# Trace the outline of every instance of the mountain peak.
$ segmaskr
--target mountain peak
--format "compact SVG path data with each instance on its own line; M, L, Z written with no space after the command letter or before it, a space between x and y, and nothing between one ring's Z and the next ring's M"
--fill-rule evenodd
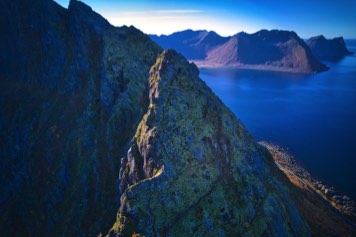
M319 35L309 38L311 39L315 39L322 40L326 40L325 36L323 35Z
M184 31L176 32L170 35L166 36L150 36L152 40L159 44L165 49L171 49L169 48L175 49L181 53L189 59L204 59L207 55L207 51L227 41L230 37L222 37L213 31L199 30L200 31L186 30Z
M73 8L78 8L83 10L84 11L89 12L93 12L92 8L88 5L81 1L77 0L70 0L69 4L68 9Z
M323 60L338 60L347 55L352 54L346 47L343 37L338 37L331 39L327 39L322 35L318 35L320 36L316 36L312 37L306 41L307 45L309 46L313 53L318 59Z
M317 72L326 70L326 67L315 59L310 50L307 46L304 41L300 39L296 33L292 31L276 30L262 30L252 34L241 32L235 35L228 41L224 44L218 46L208 52L205 63L213 65L217 65L237 67L252 69L285 71L292 72L306 73Z
M91 7L80 1L76 0L71 0L68 9L69 13L75 21L78 21L82 24L94 25L95 26L95 30L97 33L110 26L112 25L103 17L94 11L93 11ZM75 25L78 23L72 23Z
M212 236L262 235L268 233L273 236L308 235L311 231L300 215L284 183L279 180L275 172L279 172L268 153L254 141L243 125L199 77L197 67L185 60L183 56L172 50L162 52L150 72L150 105L139 125L126 157L122 160L121 187L121 205L117 220L109 236L131 236L134 232L146 236L189 236L193 233L198 236L208 232Z

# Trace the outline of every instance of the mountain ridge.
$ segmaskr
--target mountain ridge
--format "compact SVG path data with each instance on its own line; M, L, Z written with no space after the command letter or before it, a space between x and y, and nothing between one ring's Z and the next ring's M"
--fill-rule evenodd
M307 44L311 49L313 53L318 59L331 61L338 60L344 57L345 56L353 54L353 52L350 52L347 48L344 40L343 37L336 37L331 39L327 39L322 35L318 35L320 36L316 36L309 38L306 42Z
M163 52L151 69L150 79L150 104L148 111L139 125L132 145L123 161L124 167L121 177L123 190L118 218L109 236L129 236L135 233L146 236L184 236L189 234L215 236L219 235L288 236L306 236L310 234L309 228L300 215L284 184L273 173L279 172L268 153L260 147L233 114L212 92L198 76L198 70L195 65L188 62L176 52L167 50Z
M5 33L0 40L0 59L0 76L0 173L0 228L4 236L100 236L111 228L110 235L128 236L139 233L156 236L191 234L240 235L291 236L295 235L308 236L316 232L316 226L303 215L303 196L293 200L294 192L286 178L276 166L269 152L257 144L242 124L199 77L199 69L175 51L164 51L146 35L133 27L114 27L85 4L75 0L71 0L67 10L50 0L5 0L0 2L4 14L0 14L0 30ZM354 230L347 226L346 235L352 236ZM325 237L333 233L321 232Z
M184 55L189 59L201 59L206 57L207 53L206 51L211 49L227 41L230 37L223 37L217 34L216 32L212 31L201 30L197 31L189 30L184 31L176 32L170 35L163 35L159 36L155 35L148 35L152 40L160 45L164 48L173 48L180 52ZM177 42L181 42L181 44L177 44Z
M189 31L178 32L168 36L163 36L159 37L150 35L151 39L160 45L164 48L171 48L175 49L200 66L230 67L291 72L304 73L313 73L327 70L328 68L316 59L307 45L295 32L278 30L262 30L252 34L241 32L229 37L222 37L216 44L212 44L211 47L204 47L201 45L187 44L191 39L196 38L199 31L194 35L194 31ZM195 52L200 52L196 55L194 55ZM189 32L189 35L185 34Z

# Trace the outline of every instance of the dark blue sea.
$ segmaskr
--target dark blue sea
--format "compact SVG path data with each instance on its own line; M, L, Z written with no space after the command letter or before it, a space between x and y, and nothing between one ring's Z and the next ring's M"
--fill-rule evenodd
M313 176L319 179L356 199L356 55L350 55L336 62L323 62L329 66L331 70L317 74L308 75L261 71L216 68L212 69L200 68L200 76L235 114L247 128L257 141L266 140L282 146L288 150L304 168L311 172ZM356 40L348 40L347 45L349 50L356 53Z

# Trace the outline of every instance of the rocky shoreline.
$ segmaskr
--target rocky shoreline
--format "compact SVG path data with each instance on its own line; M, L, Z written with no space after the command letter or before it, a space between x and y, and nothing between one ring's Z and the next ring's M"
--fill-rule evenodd
M194 63L197 67L202 68L220 68L231 69L252 70L264 71L281 72L289 73L302 74L312 74L317 73L316 71L312 72L302 72L297 68L292 68L280 67L271 65L263 64L257 64L253 65L249 64L238 63L228 64L230 65L216 63L208 61L209 60L191 60L190 62Z
M298 164L293 156L289 154L287 150L280 146L262 140L259 144L267 148L272 155L274 160L277 165L287 176L292 182L294 184L298 186L302 185L306 188L316 193L323 199L329 203L335 208L343 214L354 224L356 223L356 205L355 201L348 196L342 193L335 188L317 179L311 175L308 171Z

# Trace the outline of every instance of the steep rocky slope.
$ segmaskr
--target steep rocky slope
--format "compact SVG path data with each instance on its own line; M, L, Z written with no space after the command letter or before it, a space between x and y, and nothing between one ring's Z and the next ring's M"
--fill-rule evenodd
M276 166L267 150L258 145L232 113L198 77L198 68L173 51L163 51L145 35L132 27L115 28L90 8L79 1L71 0L67 10L50 0L0 0L0 23L1 29L0 60L0 227L2 236L96 236L109 231L110 235L129 236L139 233L148 236L227 236L309 236L316 233L331 237L333 233L353 236L349 229L334 233L317 232L316 224L305 219L305 209L314 207L311 202L304 203L300 192L294 189Z
M316 36L311 38L306 41L307 45L309 46L313 53L318 59L323 60L337 60L347 55L352 54L346 47L343 37L339 37L331 39L327 39L322 35L318 36Z
M0 105L0 227L2 236L94 236L101 232L107 232L115 218L119 202L118 182L120 166L120 159L125 153L130 140L148 104L148 85L147 81L149 69L161 51L147 36L132 27L115 28L84 4L75 0L71 1L68 10L49 0L0 0L0 56L0 86L1 90Z
M196 236L310 236L310 229L299 213L284 183L278 179L278 171L268 152L255 143L244 127L198 76L198 70L194 64L189 64L184 58L173 51L166 51L157 60L156 64L152 67L150 77L150 106L139 125L127 155L122 161L121 182L121 189L123 193L118 218L110 234L122 236L131 236L134 232L147 236L188 236L192 234Z
M262 30L253 34L249 34L242 32L230 37L223 38L215 37L206 38L203 45L199 40L198 44L191 39L197 39L202 32L187 31L175 33L169 36L151 37L155 42L159 44L164 48L173 48L180 52L189 59L194 61L199 66L219 66L217 67L225 66L252 69L282 71L304 73L312 73L327 70L327 67L318 61L313 55L311 51L303 40L299 38L295 32L276 30L266 31L268 30Z

